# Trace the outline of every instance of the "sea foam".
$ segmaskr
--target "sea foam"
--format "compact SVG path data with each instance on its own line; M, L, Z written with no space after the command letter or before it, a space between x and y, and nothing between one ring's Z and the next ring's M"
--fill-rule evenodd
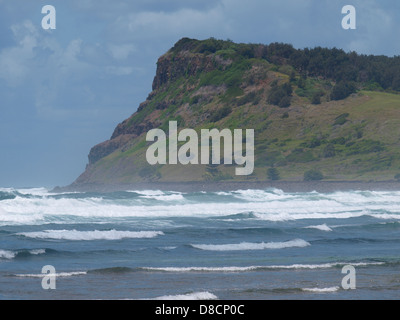
M318 230L330 232L333 231L327 224L323 224L321 225L316 225L305 227L305 229L316 229Z
M13 259L16 255L17 253L12 251L4 250L0 250L0 259Z
M345 262L331 262L333 263L310 264L302 264L280 265L249 266L236 266L214 267L190 266L192 267L142 267L138 269L140 270L152 272L160 272L183 273L197 272L214 273L235 273L256 271L269 270L304 270L325 269L336 268L347 265L351 265L355 267L365 267L373 265L384 265L384 262L357 262L353 263Z
M301 239L296 239L289 241L284 242L252 243L244 242L236 244L224 244L220 245L204 244L192 244L191 246L195 248L203 250L218 251L228 251L253 250L276 249L282 249L287 248L300 247L300 248L309 246L311 244Z
M176 295L167 295L154 298L153 300L215 300L219 298L213 294L209 292L195 292L193 293L182 294Z
M54 275L57 277L69 277L76 276L85 275L88 273L85 271L77 271L73 272L65 272L55 273ZM48 273L41 273L37 274L14 274L13 276L17 277L28 278L42 278L49 275Z
M100 240L118 240L128 238L153 238L160 235L163 235L163 232L159 231L119 231L115 230L101 231L97 230L91 231L63 230L45 230L40 232L30 232L20 233L16 234L19 235L31 238L42 239L69 240L81 241Z
M242 219L260 220L277 222L310 219L345 219L369 216L380 219L391 220L400 220L400 204L397 199L400 195L398 192L386 193L373 192L375 193L347 192L330 194L308 193L285 193L279 190L266 191L260 190L243 190L220 193L197 194L196 198L185 199L182 193L178 193L148 190L140 192L130 198L119 201L97 197L54 197L50 196L34 197L20 197L1 201L0 225L38 225L48 223L56 224L81 223L100 223L117 218L134 217L142 218L189 217L225 217L240 214L244 214ZM32 194L45 195L47 190L41 189L33 189ZM157 201L152 202L147 200L153 199ZM30 190L17 190L25 192Z
M302 290L307 292L320 293L330 293L337 292L339 289L339 287L335 286L336 287L319 288L303 288Z

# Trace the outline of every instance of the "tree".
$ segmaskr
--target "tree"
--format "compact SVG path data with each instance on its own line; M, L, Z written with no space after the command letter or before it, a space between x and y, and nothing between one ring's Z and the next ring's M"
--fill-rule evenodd
M292 71L290 75L290 79L288 80L292 83L295 82L296 78L296 74L295 71Z
M331 99L334 100L341 100L346 98L351 94L357 91L354 84L349 82L338 82L334 87L331 94Z
M280 180L280 176L279 172L276 168L272 167L267 170L267 176L269 180L275 180L273 181Z
M330 158L335 156L336 154L335 146L334 145L330 143L331 144L327 144L323 150L323 157L326 158Z
M321 104L321 94L318 92L317 92L313 94L311 101L312 104L317 105Z
M323 179L324 177L321 171L320 171L316 169L311 169L313 170L306 171L304 174L304 181L318 181Z
M284 96L280 101L278 105L281 108L288 108L291 104L291 97L287 96Z

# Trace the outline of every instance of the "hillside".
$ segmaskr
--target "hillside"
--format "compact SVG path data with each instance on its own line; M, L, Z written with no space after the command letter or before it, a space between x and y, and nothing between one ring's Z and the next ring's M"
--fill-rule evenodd
M152 91L131 117L118 124L110 139L93 147L89 154L89 163L84 173L72 185L103 184L133 184L138 182L233 181L263 181L273 179L288 181L303 181L307 170L318 170L323 176L310 175L309 179L361 181L376 181L393 180L400 171L400 96L398 92L400 85L399 58L364 56L335 49L320 48L299 50L284 44L259 45L253 44L236 44L232 42L210 39L202 41L183 38L158 60ZM255 129L255 170L250 176L235 176L233 165L149 165L146 159L146 150L152 144L146 141L146 133L153 128L160 128L168 132L169 121L177 121L179 130L190 127L198 132L202 129Z

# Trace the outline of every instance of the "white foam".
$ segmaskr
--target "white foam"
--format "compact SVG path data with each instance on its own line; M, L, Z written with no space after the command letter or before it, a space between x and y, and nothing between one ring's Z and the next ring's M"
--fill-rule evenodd
M145 198L154 199L160 201L175 201L184 200L184 198L182 194L170 194L168 195L162 195L144 196L141 197Z
M163 250L173 250L177 248L176 246L167 246L165 247L161 247L158 249Z
M347 192L331 194L306 193L298 194L292 194L275 191L249 190L240 190L227 193L237 198L246 199L246 201L228 201L202 202L201 198L197 200L185 201L182 193L167 193L160 191L141 191L141 197L120 201L98 198L78 198L80 199L52 197L31 198L21 197L1 201L0 225L29 225L49 223L94 223L99 223L117 218L130 217L162 218L169 217L224 217L244 213L252 213L249 217L244 216L243 219L252 219L270 221L292 221L304 219L348 219L367 215L375 218L382 219L400 220L400 213L399 192L385 193L367 193ZM143 205L143 196L160 200L153 205ZM39 189L34 192L44 194L45 190Z
M328 224L323 224L321 225L317 225L305 227L305 229L316 229L318 230L330 232L333 231L329 226L326 225Z
M13 259L16 255L17 253L12 251L4 250L0 250L0 259Z
M160 231L140 231L136 232L128 231L116 231L118 230L101 231L97 230L93 231L62 230L45 230L40 232L35 232L17 233L20 235L31 238L42 239L70 240L80 241L101 240L118 240L126 238L151 238L164 234Z
M20 251L1 250L0 251L0 259L14 259ZM45 249L31 249L33 250L28 250L29 253L33 255L38 255L47 253ZM23 251L25 250L20 250Z
M169 272L183 273L188 272L226 272L228 273L233 272L231 273L239 272L254 271L258 269L263 269L267 267L261 266L238 267L231 267L148 267L142 268L142 269L150 271Z
M268 191L264 190L249 189L247 190L239 190L232 192L228 193L230 194L237 198L252 202L252 201L263 202L277 200L285 200L292 199L296 196L291 194L285 193L281 190L277 189L269 190Z
M298 247L305 247L311 244L301 239L296 239L289 241L284 242L252 243L244 242L236 244L224 244L220 245L204 244L192 244L192 247L203 250L216 251L230 251L249 250L253 250L276 249L280 249Z
M333 263L317 264L300 264L286 265L288 266L283 265L279 266L280 265L274 266L268 266L268 268L275 269L323 269L336 267L348 265L357 266L359 267L373 265L382 265L385 263L383 262L369 262L371 263L365 262L352 263L340 262L331 262Z
M184 294L176 295L171 295L161 296L153 299L156 300L215 300L219 298L213 294L209 292L195 292L193 293Z
M134 192L140 194L141 196L140 195L141 198L154 199L160 201L175 201L184 200L184 197L182 193L178 192L171 192L167 193L159 190L146 190L142 191L131 191L129 192Z
M339 290L339 287L335 286L336 287L319 288L303 288L302 290L307 292L320 293L330 293L335 292Z
M240 267L236 266L222 267L197 267L193 266L189 267L144 267L140 269L149 271L158 272L186 273L191 272L216 272L231 273L244 272L273 269L274 270L278 269L297 270L301 270L326 269L349 265L350 263L346 262L331 262L333 263L313 264L303 264L281 265L252 266L248 266ZM351 265L356 267L360 267L374 265L382 265L386 263L382 262L359 262L357 263L351 263Z
M142 190L138 191L134 190L128 190L127 192L137 193L138 194L146 196L163 195L164 193L163 191L159 190Z
M20 193L20 194L29 195L41 196L45 196L49 194L49 190L45 188L25 188L23 189L17 189L16 191Z
M53 275L56 277L69 277L76 276L85 275L88 273L85 271L79 271L75 272L64 272L52 274ZM15 274L14 276L18 277L37 278L41 278L49 275L48 273L45 273L41 274Z
M46 250L44 249L32 249L34 250L29 250L29 253L33 255L38 255L47 253L46 252Z

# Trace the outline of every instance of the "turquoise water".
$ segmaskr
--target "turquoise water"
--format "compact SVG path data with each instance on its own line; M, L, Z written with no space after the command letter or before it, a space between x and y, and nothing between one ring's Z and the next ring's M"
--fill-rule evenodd
M400 191L360 191L325 193L287 193L276 189L186 193L149 190L108 193L52 193L43 188L25 189L1 188L0 193L0 299L253 299L400 299ZM56 290L42 289L42 266L52 265L56 271ZM342 286L342 267L352 265L355 269L356 290L345 290Z

